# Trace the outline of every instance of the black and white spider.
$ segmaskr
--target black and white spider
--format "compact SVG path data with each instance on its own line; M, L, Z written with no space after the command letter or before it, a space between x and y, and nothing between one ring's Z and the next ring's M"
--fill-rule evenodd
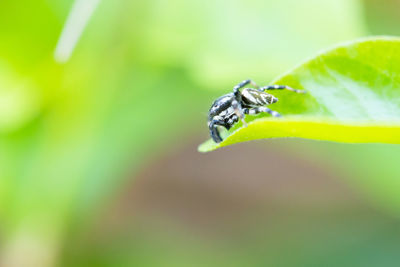
M212 139L217 143L222 141L218 128L218 126L225 127L228 131L241 118L243 125L248 126L244 120L244 114L254 115L263 112L271 114L274 118L282 116L277 112L270 109L264 106L275 103L279 100L272 95L264 91L271 90L286 89L298 93L304 93L306 91L294 89L288 86L278 85L259 87L251 80L245 80L233 88L233 92L222 96L215 100L210 109L208 115L208 125ZM250 84L256 88L245 88L240 91L240 89L249 84Z

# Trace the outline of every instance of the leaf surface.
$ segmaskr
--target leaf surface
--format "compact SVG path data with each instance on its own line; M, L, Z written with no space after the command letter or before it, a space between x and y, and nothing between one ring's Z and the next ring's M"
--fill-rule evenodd
M294 137L352 143L400 143L400 38L392 37L376 37L354 41L341 45L321 53L275 80L270 84L288 85L295 88L308 90L306 95L285 91L269 91L279 98L279 102L269 107L282 114L283 118L272 118L265 114L261 114L255 117L247 116L248 127L243 127L239 124L227 133L223 142L217 144L210 140L200 145L199 151L204 152L235 143L263 138Z

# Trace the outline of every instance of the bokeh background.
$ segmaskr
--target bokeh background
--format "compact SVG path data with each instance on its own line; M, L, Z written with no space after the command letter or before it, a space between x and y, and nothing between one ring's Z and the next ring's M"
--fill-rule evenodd
M208 138L206 115L211 102L244 78L251 78L263 85L320 50L340 42L370 35L400 34L400 0L123 0L6 0L0 2L0 266L11 267L90 266L379 266L400 266L400 230L400 148L395 145L351 145L295 139L266 140L237 145L206 154L197 153L197 145Z

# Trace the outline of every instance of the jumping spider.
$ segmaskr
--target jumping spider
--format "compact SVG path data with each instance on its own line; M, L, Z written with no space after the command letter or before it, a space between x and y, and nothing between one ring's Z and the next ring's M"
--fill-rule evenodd
M279 100L272 95L264 92L268 90L273 90L286 89L298 93L304 93L306 91L294 89L288 86L278 85L259 87L251 80L245 80L233 88L233 92L222 96L215 100L209 111L208 118L208 125L212 139L217 143L223 141L218 130L218 126L224 127L228 130L237 122L241 119L245 127L247 125L244 119L244 114L254 115L263 112L271 114L274 117L282 117L279 113L264 106L275 103ZM248 84L250 84L256 88L245 88L241 91L239 90Z

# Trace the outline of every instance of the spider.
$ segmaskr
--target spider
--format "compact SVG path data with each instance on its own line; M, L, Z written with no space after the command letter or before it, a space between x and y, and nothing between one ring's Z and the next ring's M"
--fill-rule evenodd
M208 115L208 126L210 131L210 135L215 142L218 143L222 141L218 128L218 126L224 127L228 130L241 119L245 127L248 127L244 119L244 114L254 115L263 112L267 113L275 117L282 117L279 113L264 106L278 102L278 99L265 91L270 90L280 90L284 89L299 93L304 93L306 91L294 89L288 86L280 85L275 85L260 87L251 80L245 80L233 88L233 92L224 95L215 100L210 109ZM241 91L239 90L249 84L250 84L256 88L245 88Z

